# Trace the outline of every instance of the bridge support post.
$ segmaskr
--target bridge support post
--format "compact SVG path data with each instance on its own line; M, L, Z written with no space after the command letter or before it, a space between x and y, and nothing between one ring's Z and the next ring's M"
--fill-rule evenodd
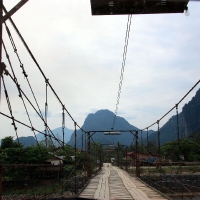
M138 146L138 131L136 131L136 136L135 134L136 140L136 177L140 177L140 166L139 159Z
M88 132L88 145L87 146L88 150L87 148L88 154L88 167L87 172L87 176L90 180L92 174L91 169L91 155L90 140L90 132Z
M117 154L117 166L120 167L119 156L119 143L118 141Z
M0 24L1 22L0 27L0 65L2 62L2 29L3 15L3 0L0 0ZM3 68L2 70L2 74L1 74L1 68L0 71L0 97L1 95L1 76L2 76L3 72ZM1 103L1 99L0 101ZM0 197L1 199L1 195Z
M0 200L2 200L2 180L3 172L3 168L1 164L0 167Z
M99 172L101 170L102 166L102 145L100 145L99 154Z
M125 167L126 171L128 171L128 167L127 158L127 145L126 148L126 169Z
M75 138L75 180L74 189L75 195L77 192L77 153L76 144L77 140L76 142L77 138L76 127L76 122L74 122L75 130L74 134Z

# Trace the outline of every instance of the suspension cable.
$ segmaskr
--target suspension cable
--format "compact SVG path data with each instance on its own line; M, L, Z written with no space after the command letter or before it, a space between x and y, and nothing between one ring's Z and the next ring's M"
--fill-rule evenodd
M3 75L2 74L2 79L4 90L7 103L10 114L12 121L11 125L13 125L16 135L18 143L20 143L19 140L17 129L17 127L15 123L15 120L13 114L11 105L8 94L5 83Z
M157 120L158 128L158 146L159 150L158 148L159 152L159 163L161 161L161 157L160 144L160 131L159 122L161 121Z
M149 137L148 139L149 136L148 131L148 127L146 128L147 130L147 144L148 146L148 141Z
M0 105L1 103L1 78L3 75L3 71L5 70L6 66L3 62L1 63L0 64Z
M62 108L62 126L63 140L63 147L64 149L65 137L64 139L65 131L65 118L64 105Z
M2 42L3 43L3 47L5 52L7 56L6 56L8 60L10 66L12 70L14 78L14 82L16 85L19 92L19 96L21 99L27 115L29 122L33 128L32 122L30 118L30 116L26 105L23 97L21 93L20 85L19 84L14 72L10 59L8 54L4 43ZM32 130L34 134L35 139L39 147L39 143L38 141L34 130ZM8 75L8 73L5 74Z
M120 80L118 92L117 101L116 105L114 118L113 122L112 127L111 129L115 129L114 128L115 123L118 110L118 108L121 92L123 79L123 75L126 61L127 48L128 46L129 36L131 24L132 14L129 14L128 17L127 27L125 39L125 43L123 55L123 58L121 71Z
M45 83L46 81L46 85L45 90L46 88L45 93L46 100L45 105L45 138L46 148L47 146L47 134L48 136L47 132L48 134L47 123L48 108L48 104L47 100L48 96L48 79L46 79Z
M48 130L52 135L53 137L52 138L58 142L58 143L62 141L59 141L55 136L52 131L49 127L48 124L46 124L45 120L40 114L34 106L26 95L21 88L21 86L19 89L21 94L23 95L35 111L44 123L45 125L45 127L46 125ZM14 83L15 83L14 79L11 75L8 70L5 70L5 74L7 74L11 79ZM31 129L35 130L33 127L33 125ZM45 136L45 135L43 132L42 134Z
M18 123L26 127L31 129L32 131L33 129L39 133L42 133L40 134L44 135L46 134L38 130L33 127L31 127L31 126L24 123L18 120L11 116L11 117L4 113L0 112L0 114L8 118L13 120L13 121ZM57 138L54 136L50 136L52 135L48 136L58 141L63 142L61 141ZM17 128L16 125L15 127ZM13 126L13 123L12 124Z
M24 45L32 59L38 68L45 80L46 81L47 79L45 75L37 61L30 49L24 39L16 26L11 17L9 17L9 19L11 23L18 35ZM63 104L57 93L55 91L50 83L48 83L49 86L56 97L61 104L62 106ZM73 122L75 122L74 118L71 115L67 109L65 107L65 110ZM3 9L6 14L8 13L4 5L3 4ZM77 128L78 126L81 130L82 128L78 125L77 123Z
M178 110L178 104L176 104L176 116L177 128L177 132L178 146L179 150L180 148L180 142L179 129L179 123Z
M8 36L13 47L13 49L17 57L20 64L21 70L22 68L22 73L27 81L28 84L30 89L35 101L39 111L41 115L42 116L43 116L40 108L34 93L29 80L28 77L28 76L25 70L23 63L22 63L20 58L15 44L10 31L6 23L4 23L5 25ZM7 56L7 53L6 54Z
M185 96L176 104L175 105L175 106L174 106L166 113L158 120L160 121L166 116L175 108L176 108L176 105L178 106L189 94L200 82L200 80L198 80L195 84L186 94L187 95L183 95ZM151 127L156 124L157 124L157 121L155 122L154 123L150 125L146 128L142 129L144 130Z

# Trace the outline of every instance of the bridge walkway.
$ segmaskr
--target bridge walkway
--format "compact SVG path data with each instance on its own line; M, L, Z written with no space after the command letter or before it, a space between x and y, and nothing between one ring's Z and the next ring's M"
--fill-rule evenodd
M89 183L79 196L79 197L93 199L98 199L107 200L111 199L116 200L134 200L163 200L170 199L150 187L142 182L138 179L134 177L132 177L125 171L120 169L120 168L112 166L108 164L104 164L104 165L102 169L98 175L91 179Z

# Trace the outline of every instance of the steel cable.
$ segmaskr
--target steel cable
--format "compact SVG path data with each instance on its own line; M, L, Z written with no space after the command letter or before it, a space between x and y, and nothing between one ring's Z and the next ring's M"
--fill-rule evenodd
M47 79L43 71L37 61L27 44L21 34L13 21L11 17L9 17L9 19L13 27L17 33L19 37L24 45L29 54L38 68L45 80L47 80ZM50 83L49 82L49 86L56 97L62 106L64 106L64 105L58 95L55 91ZM73 122L75 122L74 118L71 115L67 109L65 107L65 110ZM8 13L4 5L3 4L3 9L6 14ZM77 127L79 127L82 131L82 129L78 124ZM85 132L84 129L83 131Z
M112 126L111 130L112 129L114 129L115 121L116 123L116 118L118 110L119 102L121 94L122 86L123 78L124 70L126 62L127 47L128 47L129 36L131 24L132 15L128 15L127 29L126 31L125 42L123 56L122 66L121 71L120 80L118 92L117 101L116 105L114 118Z

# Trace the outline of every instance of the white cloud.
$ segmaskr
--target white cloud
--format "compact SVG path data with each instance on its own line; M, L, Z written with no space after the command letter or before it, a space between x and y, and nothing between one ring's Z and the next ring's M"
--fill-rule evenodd
M89 113L93 113L100 109L108 109L114 112L117 99L118 86L119 82L127 19L127 16L91 16L90 0L80 0L68 1L56 0L46 1L36 0L28 2L12 17L19 29L53 87L77 123L81 126ZM200 58L198 53L200 48L199 11L196 3L189 3L190 16L186 17L182 14L154 15L133 15L128 50L118 114L126 119L132 124L140 128L146 127L158 119L183 97L199 78L199 66ZM26 70L41 109L44 110L45 101L45 81L23 46L17 34L10 28L22 62ZM24 109L15 86L10 80L6 78L6 83L15 117L29 124L27 117L23 115ZM61 125L61 117L62 107L48 87L48 104L51 115L48 120L52 128L56 128ZM22 88L31 100L34 100L23 76L18 62L4 30L3 36L19 82ZM6 135L13 131L9 121L0 115L0 121L4 123L2 135ZM8 10L19 2L15 0L4 1L4 3ZM4 96L2 95L1 112L8 113ZM33 118L34 123L40 130L44 130L44 124ZM74 123L66 116L66 126L73 129ZM20 126L19 134L27 136L30 132ZM196 88L180 106L184 105L195 94ZM28 110L33 115L34 111L29 105ZM4 53L3 60L8 65Z

